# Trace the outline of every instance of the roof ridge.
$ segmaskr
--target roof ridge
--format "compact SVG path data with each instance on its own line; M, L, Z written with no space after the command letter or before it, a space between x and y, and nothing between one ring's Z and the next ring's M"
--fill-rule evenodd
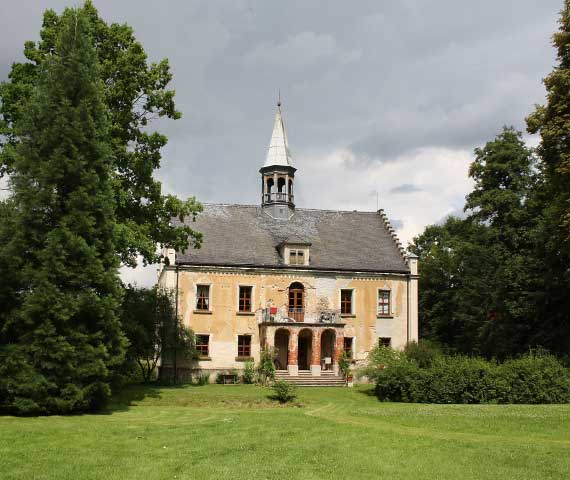
M315 211L337 213L365 214L372 215L378 215L384 209L380 209L377 211L347 210L320 209L316 208L307 208L297 207L296 210L305 211ZM199 202L203 205L218 206L241 207L252 208L262 208L261 205L246 204L232 203L222 203L204 202Z

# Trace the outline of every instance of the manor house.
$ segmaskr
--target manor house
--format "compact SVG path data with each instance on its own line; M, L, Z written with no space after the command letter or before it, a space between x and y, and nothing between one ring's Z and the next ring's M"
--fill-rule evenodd
M260 205L206 204L191 227L203 234L203 247L182 252L165 251L166 261L160 272L159 285L175 290L178 312L184 323L195 331L199 356L192 369L213 373L243 368L244 362L259 359L261 349L275 347L277 354L275 363L281 377L338 375L338 358L343 351L348 352L356 363L362 362L372 347L380 343L400 349L408 342L418 340L418 275L417 256L406 254L382 209L375 212L341 211L295 208L295 178L297 171L293 164L282 117L281 106L278 102L272 135L265 163L261 169Z

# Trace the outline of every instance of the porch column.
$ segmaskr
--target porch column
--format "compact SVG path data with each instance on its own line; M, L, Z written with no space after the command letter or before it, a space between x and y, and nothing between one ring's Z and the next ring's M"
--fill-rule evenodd
M321 367L320 363L321 359L321 331L318 329L313 329L312 334L312 344L311 351L312 355L310 368L312 376L321 376Z
M289 331L288 359L288 371L289 375L296 376L298 375L298 334L297 329L290 328Z
M333 370L336 376L339 372L338 361L344 347L344 335L343 330L337 329L335 333L335 339L333 355Z

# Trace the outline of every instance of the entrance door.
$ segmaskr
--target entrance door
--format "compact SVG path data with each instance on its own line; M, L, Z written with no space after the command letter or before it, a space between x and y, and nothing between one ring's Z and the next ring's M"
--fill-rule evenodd
M299 370L310 370L310 365L312 349L312 335L310 330L303 330L299 333L298 340L298 362Z

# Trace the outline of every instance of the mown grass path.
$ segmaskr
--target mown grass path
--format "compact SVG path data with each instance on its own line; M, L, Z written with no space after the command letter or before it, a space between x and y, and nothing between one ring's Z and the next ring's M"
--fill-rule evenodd
M379 403L367 387L351 389L323 388L299 389L301 406L280 406L268 399L269 389L251 386L212 386L169 388L132 388L123 393L105 414L31 418L0 417L0 479L183 479L236 478L298 479L377 478L404 479L496 479L570 479L570 405L535 406L453 405L420 405Z

